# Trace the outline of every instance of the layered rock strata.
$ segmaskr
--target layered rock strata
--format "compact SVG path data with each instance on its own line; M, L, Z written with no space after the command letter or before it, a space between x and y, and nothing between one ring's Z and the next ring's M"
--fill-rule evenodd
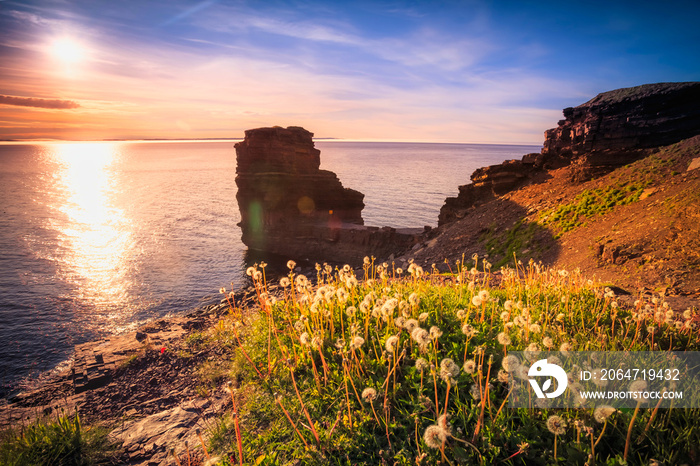
M413 231L408 232L386 227L364 227L362 216L364 194L344 187L333 171L320 170L320 151L314 147L312 133L300 127L268 127L245 131L245 139L235 145L237 157L237 198L241 216L242 241L249 249L277 254L296 259L311 259L344 262L356 262L366 255L384 257L415 244L417 239Z
M527 154L520 160L510 160L498 165L478 169L471 176L472 183L459 187L458 197L447 198L440 212L438 226L444 225L464 217L471 207L541 178L547 169L570 166L569 175L572 182L585 181L608 172L616 167L629 163L648 153L651 149L675 143L700 134L700 82L650 84L606 92L579 106L562 110L565 119L559 121L557 127L546 131L543 147L540 154Z

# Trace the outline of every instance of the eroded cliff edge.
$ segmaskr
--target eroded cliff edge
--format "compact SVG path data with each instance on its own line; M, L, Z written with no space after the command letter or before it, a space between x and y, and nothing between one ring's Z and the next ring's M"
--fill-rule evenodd
M648 155L651 149L675 143L694 136L700 133L700 82L682 83L656 83L604 92L587 102L576 107L563 109L564 119L559 121L557 127L546 131L541 153L526 154L519 160L509 160L499 164L478 169L471 176L471 183L459 187L459 193L457 197L447 199L439 214L439 227L464 217L471 207L486 202L524 185L540 182L547 177L548 170L569 166L569 178L573 183L586 181Z

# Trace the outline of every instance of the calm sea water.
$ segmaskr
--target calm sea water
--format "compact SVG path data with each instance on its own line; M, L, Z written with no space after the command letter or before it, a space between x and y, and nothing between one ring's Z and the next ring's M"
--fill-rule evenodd
M74 345L114 333L127 331L150 319L183 312L219 299L218 288L244 283L245 247L240 241L239 214L236 199L234 142L131 142L0 144L0 310L0 396L9 394L21 379L30 379L69 358ZM336 172L345 186L365 193L365 224L379 226L410 227L435 226L444 197L456 195L458 185L467 183L473 169L540 150L538 146L337 142L323 141L315 143L321 151L322 168Z

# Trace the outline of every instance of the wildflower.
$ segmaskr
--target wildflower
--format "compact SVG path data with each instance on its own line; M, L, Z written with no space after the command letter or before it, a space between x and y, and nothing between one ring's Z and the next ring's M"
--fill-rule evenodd
M344 303L348 300L349 296L348 292L343 288L339 288L336 292L336 295L340 303Z
M553 342L552 338L548 337L545 337L542 341L543 345L547 348L549 349L550 348L553 346Z
M520 365L520 362L518 357L514 355L509 355L504 358L502 362L502 366L504 370L510 373L514 372Z
M405 321L404 328L408 331L412 333L419 325L418 321L415 319L409 319Z
M415 362L415 367L418 371L422 372L427 369L429 368L429 364L427 360L423 358L417 358Z
M281 285L284 289L285 288L289 287L291 283L289 279L290 278L284 277L280 279L280 287Z
M505 310L509 312L512 310L513 305L513 301L509 300L507 300L506 302L505 300L504 306Z
M416 293L414 292L410 294L408 300L410 305L412 306L416 306L419 304L420 300L420 299Z
M350 345L351 350L352 349L359 349L365 342L364 338L363 338L359 336L355 336L352 341Z
M355 276L354 275L349 277L348 277L345 282L347 287L351 289L357 286L358 284L358 282Z
M254 274L255 270L255 268L253 267L248 267L246 270L246 275L251 276Z
M558 313L555 319L558 322L563 322L565 318L565 314L563 313Z
M593 416L595 420L600 423L606 422L609 417L617 411L616 409L611 406L607 405L603 405L595 408Z
M524 352L526 357L531 360L532 359L536 358L540 352L539 347L536 343L533 342L528 346Z
M427 312L424 312L419 315L418 319L420 322L424 322L428 319L429 315Z
M451 429L452 431L450 424L448 423L449 415L447 414L442 414L444 415L439 416L437 421L437 425L445 432L446 436L450 436L451 434Z
M323 345L323 341L320 337L316 336L311 341L311 345L313 349L319 350Z
M310 345L311 342L309 334L306 332L305 332L300 335L300 341L302 345L306 346Z
M377 392L374 388L370 387L368 387L363 390L362 394L362 398L365 402L370 403L376 399L377 397Z
M225 294L226 293L226 289L223 287L221 287L219 291L221 294Z
M444 443L447 439L447 435L444 429L437 425L430 425L425 431L424 436L424 440L427 447L435 449L441 448Z
M295 281L296 285L304 287L308 284L308 280L306 276L304 275L297 275L297 278L296 276Z
M423 347L430 343L429 335L428 331L420 327L416 327L411 333L411 338L422 347Z
M477 332L470 324L465 323L462 327L462 332L469 338L473 337Z
M506 311L505 311L501 313L500 318L501 320L505 322L509 320L510 318L510 312Z
M602 369L599 368L594 370L591 373L591 379L593 383L597 386L603 387L607 385L608 384L608 380L603 378L604 373Z
M461 310L457 310L456 315L459 319L463 319L464 318L466 314L464 309L459 309Z
M478 295L482 302L487 302L490 296L489 292L486 290L481 290Z
M367 256L365 256L363 260L363 264L365 265L369 265L370 263L370 258Z
M396 351L396 346L399 340L399 336L397 335L393 335L389 337L388 337L385 343L385 347L387 351L392 352Z
M478 385L475 383L471 385L470 390L470 395L477 401L481 400L481 392Z
M501 345L506 346L511 344L511 340L509 336L506 332L500 332L497 336L498 343Z
M565 343L562 343L559 349L559 351L565 355L567 355L570 350L571 352L571 344L567 342L563 342Z
M465 373L469 374L473 374L476 370L476 362L473 360L467 360L463 365L463 369Z
M429 331L430 338L432 339L436 339L443 335L443 332L436 326L432 326Z
M532 323L529 327L530 332L537 334L541 332L541 327L539 324L535 323L533 325Z
M645 380L636 380L630 384L629 389L630 392L636 392L645 391L647 387L647 384Z
M502 383L509 383L511 379L511 378L510 374L506 371L502 369L499 369L497 376L498 381Z
M460 371L460 369L454 362L451 358L444 358L440 363L440 376L443 380L448 381L452 379L458 375Z
M556 435L561 435L565 434L567 425L565 420L559 416L553 415L548 418L546 422L547 428L550 432Z
M479 295L475 295L472 299L472 304L475 306L481 306L483 301Z

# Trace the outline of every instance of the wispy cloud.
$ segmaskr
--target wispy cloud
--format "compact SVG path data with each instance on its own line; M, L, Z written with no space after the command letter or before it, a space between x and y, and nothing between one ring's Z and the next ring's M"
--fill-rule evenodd
M69 100L21 97L5 95L0 95L0 104L15 106L30 107L53 109L71 109L78 108L81 106L77 102Z

